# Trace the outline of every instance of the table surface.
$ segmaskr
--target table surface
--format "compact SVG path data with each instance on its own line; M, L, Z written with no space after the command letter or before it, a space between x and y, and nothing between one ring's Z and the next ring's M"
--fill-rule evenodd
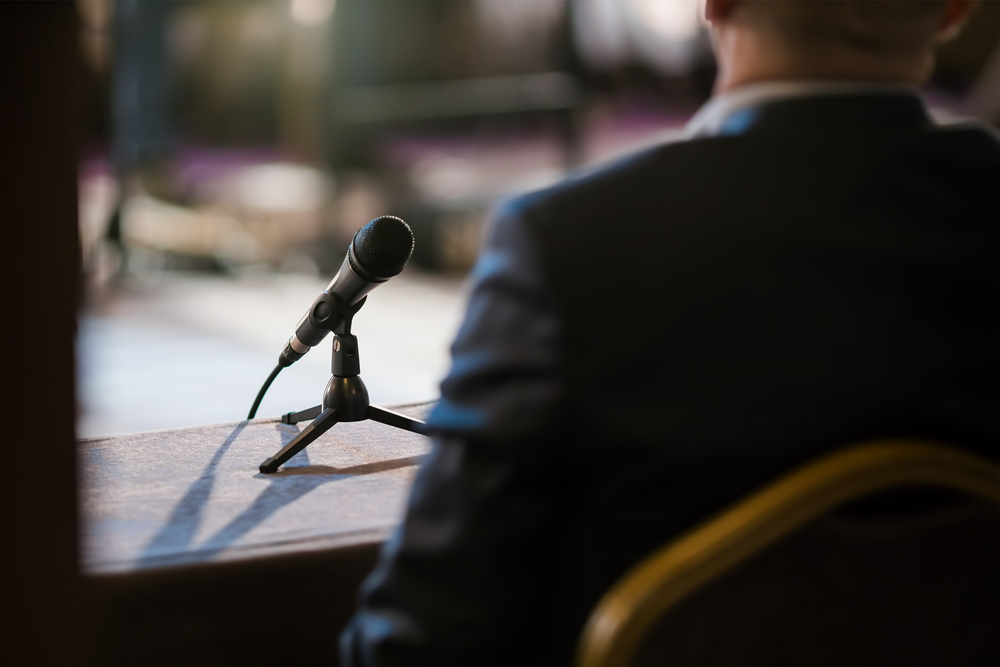
M260 474L257 466L292 439L306 424L286 425L276 419L257 419L249 421L81 440L84 570L93 573L111 573L158 567L258 557L296 551L333 548L383 540L400 520L415 468L430 448L429 438L370 421L337 424L273 475ZM433 403L390 406L396 411L418 418L425 417Z

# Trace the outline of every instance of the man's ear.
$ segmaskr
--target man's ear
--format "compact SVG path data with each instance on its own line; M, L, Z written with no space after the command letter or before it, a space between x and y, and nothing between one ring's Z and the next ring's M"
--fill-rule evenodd
M716 21L725 21L732 13L736 6L742 0L705 0L705 19L708 23L712 23Z
M943 44L955 38L961 31L980 3L980 0L947 0L935 37L935 41L937 45Z

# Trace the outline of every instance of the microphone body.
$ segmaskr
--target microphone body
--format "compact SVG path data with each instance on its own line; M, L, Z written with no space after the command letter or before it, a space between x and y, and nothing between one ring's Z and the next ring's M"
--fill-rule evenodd
M279 366L287 368L324 339L326 335L341 326L357 304L373 289L401 271L413 250L413 235L408 225L402 219L391 216L383 216L370 222L355 234L340 269L327 287L316 299L300 320L279 357Z

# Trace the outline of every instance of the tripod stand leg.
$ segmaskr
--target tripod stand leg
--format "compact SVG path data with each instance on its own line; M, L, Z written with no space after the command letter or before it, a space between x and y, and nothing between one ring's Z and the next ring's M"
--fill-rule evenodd
M369 405L367 415L368 419L398 428L421 434L425 434L425 423L393 411L377 406Z
M326 409L318 417L275 455L265 460L259 467L260 472L267 474L276 472L279 467L311 443L337 423L336 413L335 409Z
M322 411L322 405L318 405L311 408L297 412L290 412L282 415L281 422L287 424L295 424L299 422L314 419L320 415Z

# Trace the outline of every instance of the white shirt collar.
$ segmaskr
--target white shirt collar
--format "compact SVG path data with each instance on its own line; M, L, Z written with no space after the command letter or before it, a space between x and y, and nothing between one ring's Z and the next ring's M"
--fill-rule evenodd
M684 133L686 138L719 135L727 119L739 111L756 107L768 102L790 98L826 95L877 94L894 95L905 94L919 96L918 89L914 86L902 84L837 81L771 81L745 85L713 97L686 124Z

